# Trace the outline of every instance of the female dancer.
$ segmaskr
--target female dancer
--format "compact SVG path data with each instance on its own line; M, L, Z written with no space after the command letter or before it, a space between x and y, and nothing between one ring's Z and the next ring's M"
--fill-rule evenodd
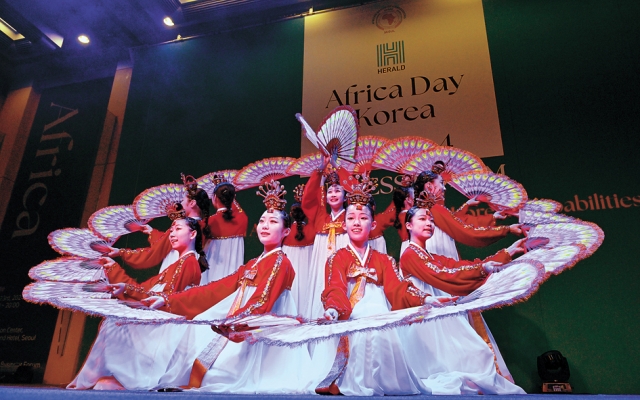
M227 181L224 176L214 175L213 180L215 186L213 191L214 195L212 200L216 211L208 220L208 225L210 233L204 248L210 268L202 276L201 284L203 285L230 275L236 270L238 266L244 264L244 239L247 230L248 220L246 214L240 207L236 200L236 190L233 184Z
M329 258L326 264L327 272L327 285L322 295L326 318L330 320L350 319L389 312L389 303L392 310L421 305L425 302L436 305L440 304L440 299L425 294L418 290L408 281L400 280L395 262L392 258L371 248L368 242L370 232L376 225L370 203L368 182L361 185L355 185L354 189L348 196L349 205L346 211L346 227L349 239L347 247L339 250ZM407 364L402 343L395 329L358 333L341 337L335 355L335 360L330 372L318 386L315 392L323 394L364 395L399 395L429 393Z
M315 375L306 349L273 347L262 344L235 343L213 332L208 326L190 325L182 336L174 339L179 341L164 375L159 381L159 387L178 387L182 386L223 393L292 393L308 391L313 382ZM261 217L257 227L258 236L264 247L264 254L240 267L236 273L212 283L168 296L154 297L147 300L153 308L159 308L183 315L188 318L210 320L269 313L296 315L295 305L291 298L290 290L295 274L291 265L281 248L282 241L290 232L290 221L288 215L282 211L286 202L282 197L284 193L278 182L272 181L264 191L261 187L267 209Z
M301 206L301 203L305 185L301 184L294 189L294 198L296 202L291 205L290 212L290 216L292 220L292 232L284 238L282 249L289 259L296 273L296 278L293 283L291 290L292 295L296 303L298 310L310 307L307 303L311 300L306 292L307 283L311 280L309 274L313 250L313 245L316 233L313 219L308 219Z
M112 259L106 259L105 271L110 280L114 295L123 298L145 298L158 293L170 294L184 290L188 286L197 285L200 281L200 272L207 264L201 247L202 235L198 221L185 216L178 202L170 216L176 218L169 231L168 240L173 250L177 251L179 255L178 260L157 276L153 277L141 284L136 284ZM82 368L76 377L67 387L71 389L121 389L129 377L130 371L127 366L132 355L129 343L135 343L144 347L153 345L148 339L153 338L154 342L162 338L152 336L156 327L139 325L116 325L115 319L106 319L101 325L98 335ZM146 360L147 364L153 364L155 358L151 357ZM202 255L196 260L196 253Z
M405 348L408 362L415 373L430 390L432 394L454 395L467 394L523 394L523 390L498 374L493 354L484 342L471 327L465 315L453 315L447 317L435 319L423 324L411 325L400 330L400 336L410 347ZM404 275L420 290L431 295L449 294L462 296L467 295L484 283L489 275L500 270L502 264L510 261L514 255L523 251L521 245L524 239L519 240L507 248L484 260L460 261L438 255L432 254L425 249L425 244L432 235L434 228L433 221L429 208L435 204L435 198L423 191L415 201L416 205L407 212L405 225L411 239L407 249L401 256L400 267Z
M409 175L404 175L401 182L400 186L395 187L393 193L393 202L396 214L393 223L394 228L398 231L401 241L400 255L402 255L406 249L409 243L409 238L406 229L404 225L406 212L413 206L414 200L413 177Z
M498 226L476 226L468 223L471 219L464 219L453 213L444 206L444 195L445 189L443 179L440 174L444 171L444 163L438 160L431 171L424 171L418 176L414 185L414 193L426 191L436 197L437 203L430 209L434 222L434 231L432 237L426 241L426 250L433 254L442 255L459 261L459 257L455 241L474 247L483 247L495 242L511 233L517 235L522 235L522 226L518 224ZM513 382L512 378L489 329L480 312L468 312L469 322L494 353L499 373ZM443 295L443 292L436 292Z

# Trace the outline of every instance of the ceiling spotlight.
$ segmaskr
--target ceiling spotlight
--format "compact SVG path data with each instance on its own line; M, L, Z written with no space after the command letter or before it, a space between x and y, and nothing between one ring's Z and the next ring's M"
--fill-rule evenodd
M79 35L78 38L77 38L80 43L84 44L88 44L90 41L89 37L86 35Z
M163 20L164 24L167 26L171 27L175 25L173 21L170 17L165 17Z

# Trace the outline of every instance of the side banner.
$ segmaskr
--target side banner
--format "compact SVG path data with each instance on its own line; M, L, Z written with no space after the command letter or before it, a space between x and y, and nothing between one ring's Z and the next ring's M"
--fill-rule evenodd
M411 135L426 137L438 143L449 144L472 152L482 157L499 156L503 153L482 4L481 0L412 0L408 1L388 1L307 17L305 21L304 51L303 116L315 129L328 112L339 105L350 105L357 111L362 135L375 135L390 138ZM303 156L316 150L304 137L301 148Z
M42 94L6 215L0 230L0 382L41 382L45 368L58 311L51 306L30 304L22 300L22 290L31 281L28 275L29 269L45 260L59 257L48 244L47 237L52 230L68 227L79 227L105 118L112 83L112 79L102 79L44 90ZM64 352L63 346L57 351Z

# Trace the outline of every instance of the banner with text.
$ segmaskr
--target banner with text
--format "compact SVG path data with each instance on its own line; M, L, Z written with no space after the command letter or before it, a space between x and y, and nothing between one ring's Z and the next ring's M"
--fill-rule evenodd
M357 111L362 135L375 135L390 138L412 135L426 137L438 143L447 143L472 152L482 157L499 156L503 153L482 4L481 0L417 0L383 2L310 16L305 19L303 100L303 116L315 129L332 109L341 105L350 105ZM303 137L301 155L316 151L311 143Z

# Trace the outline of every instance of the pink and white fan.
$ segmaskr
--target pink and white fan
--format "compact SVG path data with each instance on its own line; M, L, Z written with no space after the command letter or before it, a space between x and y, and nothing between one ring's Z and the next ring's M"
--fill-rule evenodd
M519 223L531 226L550 223L571 222L575 221L576 219L572 217L562 214L557 214L553 212L548 212L531 210L521 209L518 212Z
M373 167L377 169L382 169L398 173L402 173L402 167L408 162L424 151L438 146L436 143L428 139L415 136L406 136L395 139L388 139L386 144L379 149L374 156L372 162Z
M263 342L270 345L287 346L295 346L358 332L390 328L422 322L448 315L463 313L469 311L484 310L511 304L525 300L533 294L537 289L544 276L544 268L542 264L533 260L521 261L517 260L509 263L509 267L498 273L493 274L489 277L484 285L469 295L461 298L453 305L436 308L425 306L393 311L387 313L353 320L329 322L313 321L296 324L295 319L291 317L287 324L259 328L235 334L252 342ZM243 324L242 320L231 321L239 325Z
M47 260L30 269L29 273L29 277L35 280L48 281L77 282L81 282L88 283L100 281L106 279L102 266L97 260L90 260L79 257L62 257L52 260Z
M279 180L291 175L288 171L289 167L297 161L295 158L287 157L274 157L261 160L248 165L241 169L235 177L233 183L239 191L240 190L256 187L271 180Z
M543 237L549 239L549 243L544 246L544 248L555 248L561 246L580 244L585 247L584 251L580 255L580 259L584 259L594 253L604 240L604 233L597 225L586 221L575 220L571 222L552 223L537 225L531 228L528 233L528 237Z
M346 163L356 163L356 148L359 131L357 115L354 109L349 106L339 106L330 112L325 118L320 125L319 131L316 133L299 112L295 115L302 126L306 136L312 143L317 148L324 154L333 158L342 160Z
M215 186L214 179L215 175L223 177L228 182L232 183L234 179L238 172L237 170L223 170L215 172L209 173L197 179L196 180L198 187L206 191L206 192L210 198L213 198Z
M294 175L298 175L303 177L307 177L320 168L323 162L324 157L321 152L315 152L317 153L308 154L299 158L288 168L287 172L290 176Z
M535 199L531 200L528 200L525 204L522 209L528 211L539 211L553 213L557 213L563 210L562 204L554 200L546 199Z
M552 248L540 248L530 251L518 258L518 260L536 260L542 263L545 269L545 280L549 278L552 275L558 275L563 271L574 266L578 261L584 258L583 254L586 252L586 246L579 244L572 245L565 245Z
M47 281L36 281L26 286L23 291L23 298L27 301L35 303L42 303L49 302L53 299L55 300L65 298L78 298L83 300L91 298L98 299L110 299L111 295L106 288L106 284L102 283L78 283Z
M436 161L440 161L444 163L446 167L445 171L442 173L443 177L447 176L453 176L471 172L488 172L488 169L479 157L469 152L452 147L443 147L437 146L419 154L402 166L401 172L416 175L422 172L431 170Z
M51 232L48 236L48 242L53 249L62 255L77 256L89 259L94 259L102 256L101 247L106 246L112 246L115 240L105 240L93 233L90 229L70 228L65 228Z
M384 147L387 142L385 138L374 136L364 136L357 139L357 148L356 152L355 163L337 161L337 165L343 168L349 172L360 173L372 170L374 157L381 148Z
M93 213L88 220L88 226L96 235L106 240L115 242L119 237L130 233L137 230L132 228L132 224L141 225L145 224L150 220L146 219L141 220L136 218L133 212L133 206L129 205L126 206L119 205L115 206L109 206L101 209Z
M527 199L527 194L522 185L506 176L489 172L471 172L457 175L447 183L469 199L474 198L490 205L492 209L498 211L508 209L518 209L523 206Z
M181 184L166 184L147 189L141 193L134 199L133 206L133 211L136 218L141 220L145 219L149 219L166 216L166 206L182 202L185 192L185 187Z

